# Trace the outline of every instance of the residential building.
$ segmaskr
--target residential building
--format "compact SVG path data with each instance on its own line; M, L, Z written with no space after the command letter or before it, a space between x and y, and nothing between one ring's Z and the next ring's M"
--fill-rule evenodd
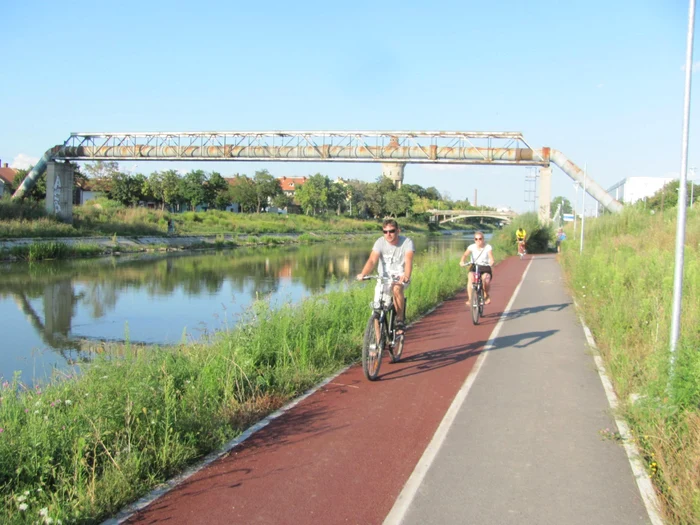
M281 188L285 195L292 197L294 196L296 190L308 180L308 177L282 177L278 178Z
M628 177L615 184L607 190L607 193L617 200L626 204L630 204L652 196L665 185L674 180L672 177Z
M0 181L0 197L2 197L5 193L9 193L13 183L17 171L9 167L7 163L2 164L1 159L0 161Z

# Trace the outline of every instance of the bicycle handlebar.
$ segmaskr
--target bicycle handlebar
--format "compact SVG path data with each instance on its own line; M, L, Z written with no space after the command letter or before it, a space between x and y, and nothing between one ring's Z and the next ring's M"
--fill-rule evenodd
M367 275L362 278L363 281L367 280L371 280L375 279L387 283L399 283L403 285L406 283L401 282L399 276L393 276L385 277L378 275Z
M474 265L475 266L480 266L484 267L485 266L490 266L487 264L478 264L473 262L469 262L465 263L460 262L460 266L463 267Z

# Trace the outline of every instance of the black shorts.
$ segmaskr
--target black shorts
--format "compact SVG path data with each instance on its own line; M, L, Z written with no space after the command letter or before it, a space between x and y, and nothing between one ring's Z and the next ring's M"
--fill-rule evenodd
M493 276L491 266L487 265L480 265L480 272L483 274L489 274L492 278ZM475 272L476 270L475 266L473 263L470 267L469 271L471 272Z

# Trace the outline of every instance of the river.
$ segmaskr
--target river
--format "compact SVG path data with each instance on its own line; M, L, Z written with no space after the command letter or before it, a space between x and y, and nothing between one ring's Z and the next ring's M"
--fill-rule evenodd
M9 380L18 372L25 385L44 380L55 370L70 371L72 365L89 360L94 353L112 344L124 343L165 344L198 340L208 333L232 328L257 297L268 299L273 307L283 302L296 302L310 295L347 284L361 269L371 249L371 238L351 243L236 249L218 251L46 262L26 264L8 263L3 265L0 280L0 377ZM460 232L438 237L414 237L417 252L429 250L447 251L466 248L473 235Z

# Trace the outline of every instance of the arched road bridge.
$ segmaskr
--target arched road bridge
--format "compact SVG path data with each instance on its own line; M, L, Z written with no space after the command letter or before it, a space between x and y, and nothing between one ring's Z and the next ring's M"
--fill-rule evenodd
M546 147L533 149L520 132L404 131L291 131L221 132L200 132L72 133L66 141L48 150L18 188L12 198L22 198L47 168L47 208L65 219L72 219L72 169L61 161L94 161L98 160L127 161L201 161L206 160L233 161L369 162L382 164L382 173L393 180L398 187L402 184L406 163L540 166L539 215L544 221L549 220L551 195L551 163L557 164L571 179L584 184L584 172L557 150ZM612 212L619 212L623 206L588 176L585 182L586 192Z
M440 210L432 209L427 211L435 217L436 217L440 224L455 221L464 218L491 218L503 220L505 222L510 223L518 214L512 211L500 212L501 211L478 210Z

